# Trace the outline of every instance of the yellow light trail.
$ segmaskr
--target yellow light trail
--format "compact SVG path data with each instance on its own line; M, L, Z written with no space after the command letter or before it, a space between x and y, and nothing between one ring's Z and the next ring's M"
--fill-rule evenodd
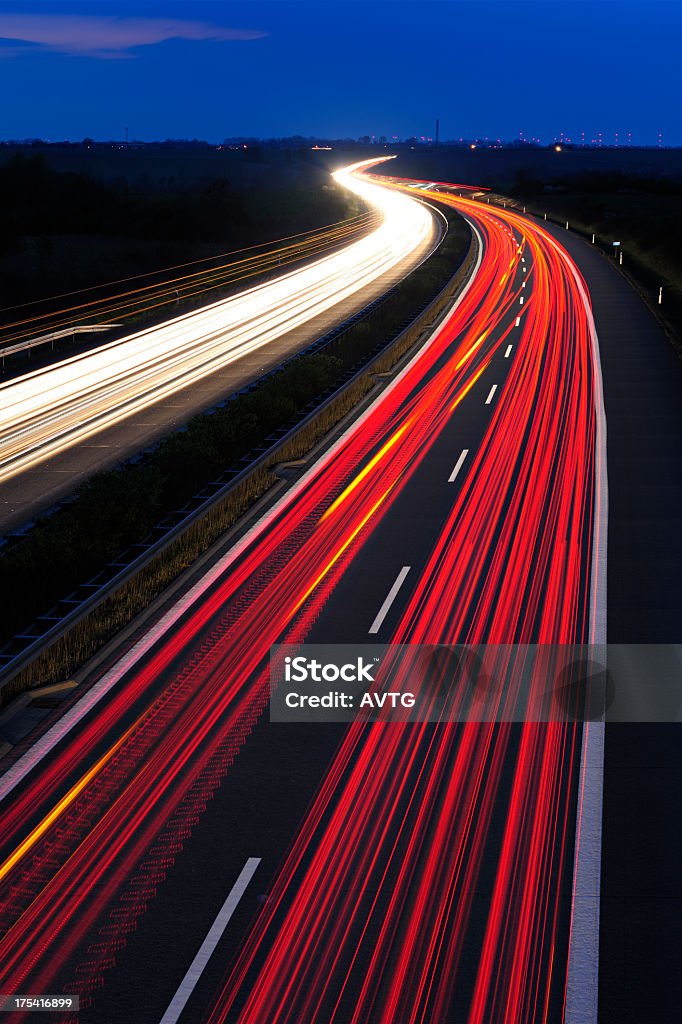
M348 548L387 497L395 485L395 480L372 507L326 565L293 609L292 615L298 611Z
M489 330L486 330L469 349L456 365L454 370L459 370L461 367L482 344L489 333Z
M113 282L0 310L2 314L12 309L30 308L47 301L54 302L60 298L79 297L81 301L58 311L39 314L4 325L0 330L3 345L33 337L38 334L78 325L96 318L98 322L114 319L121 320L146 314L165 305L207 293L217 288L225 288L272 270L279 270L296 261L325 251L367 228L376 216L374 211L340 223L324 230L303 235L300 240L220 265L213 266L162 281L142 285L106 298L95 298L84 302L85 296L116 284L132 283L158 277L161 272L152 272ZM210 257L168 268L167 272L216 261L219 257Z
M0 867L0 881L2 881L31 848L35 845L62 813L67 809L121 747L139 724L137 720L119 739L80 779L58 802L52 809L22 842Z
M400 428L396 431L364 468L345 489L342 493L329 507L322 516L320 520L322 522L336 510L359 485L394 446L410 426L412 419L410 419Z
M490 360L488 360L473 377L468 384L458 396L450 407L450 412L452 412L461 402L466 396L489 365Z

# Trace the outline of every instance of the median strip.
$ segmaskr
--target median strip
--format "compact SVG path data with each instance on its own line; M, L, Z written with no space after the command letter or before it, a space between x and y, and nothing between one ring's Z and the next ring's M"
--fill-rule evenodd
M388 372L413 348L424 339L424 332L450 303L463 285L475 260L475 248L467 228L460 228L448 246L442 248L396 289L402 295L414 294L418 278L425 282L421 287L433 287L434 276L441 273L446 282L431 302L422 304L416 317L400 324L400 330L376 355L273 445L251 461L238 474L233 471L225 484L213 484L205 489L185 525L183 511L174 512L176 526L159 540L153 534L138 547L136 563L123 571L114 560L108 582L87 588L87 604L75 599L68 629L63 615L50 619L42 618L42 631L24 631L30 639L26 653L7 661L4 673L6 681L1 693L3 704L30 687L71 675L140 612L248 511L278 480L275 467L288 460L299 459L312 449L377 386L383 386L379 376ZM356 358L364 339L370 338L376 351L376 328L368 321L360 321L344 339L344 349ZM195 420L203 437L205 429L222 431L221 422L228 422L234 404L226 403L226 420L221 420L222 411ZM318 355L291 360L287 370L300 376L306 360L322 358ZM469 237L469 254L460 262L457 258L464 230ZM187 433L171 436L172 445L187 443L190 439ZM148 463L130 467L131 473L146 476ZM262 385L251 388L245 399L252 404ZM389 317L385 303L378 315L379 325ZM135 502L126 499L113 507L135 508ZM264 408L271 409L274 402L264 399ZM453 276L452 265L461 264ZM49 620L50 633L44 633ZM109 495L106 506L113 506ZM190 462L192 473L197 466Z

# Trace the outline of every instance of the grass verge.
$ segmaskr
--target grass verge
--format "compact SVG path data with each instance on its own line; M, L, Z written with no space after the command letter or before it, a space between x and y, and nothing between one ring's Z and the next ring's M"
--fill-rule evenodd
M306 407L311 395L320 395L376 347L377 337L395 340L264 463L257 467L131 580L127 582L4 686L0 694L0 707L22 691L68 677L141 612L226 531L236 523L275 482L274 465L304 456L357 405L376 383L376 374L389 371L415 343L447 304L467 274L473 258L469 228L451 212L449 233L439 251L411 275L388 301L342 335L324 354L298 357L249 395L241 396L214 414L195 417L185 430L165 440L136 465L127 465L89 481L71 504L37 527L14 549L0 555L0 597L7 601L13 593L11 622L27 622L112 558L120 549L145 535L161 515L207 482L226 464L226 450L234 460ZM436 301L406 329L400 329L410 311L432 296Z

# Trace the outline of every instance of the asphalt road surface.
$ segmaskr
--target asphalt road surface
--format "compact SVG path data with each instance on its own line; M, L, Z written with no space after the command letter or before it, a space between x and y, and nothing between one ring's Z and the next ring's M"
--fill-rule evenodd
M608 583L608 639L610 643L679 644L682 627L682 532L679 525L682 506L682 363L649 310L609 259L585 242L558 228L549 228L578 262L589 286L600 343L608 435L609 521ZM682 861L682 833L679 795L682 789L682 729L672 724L610 724L606 728L601 931L600 1021L604 1024L634 1024L650 1020L675 1020L682 1002L678 952L682 946L682 883L678 866Z
M268 722L268 650L275 642L567 643L607 639L606 456L600 351L587 293L571 259L545 228L515 214L453 197L478 234L480 263L448 317L368 408L135 644L125 646L0 778L4 817L0 869L3 893L0 992L79 993L82 1022L320 1022L515 1022L597 1020L603 730L560 721L543 724L428 723L278 724ZM602 950L602 1011L614 978ZM607 912L601 939L618 959ZM618 573L618 527L608 553ZM606 772L608 826L611 777Z
M136 453L259 376L386 292L431 252L440 234L436 220L428 208L401 196L386 205L383 191L365 183L358 187L369 204L382 207L383 222L373 232L339 251L271 281L188 314L0 384L0 535L15 529L75 489L87 477Z

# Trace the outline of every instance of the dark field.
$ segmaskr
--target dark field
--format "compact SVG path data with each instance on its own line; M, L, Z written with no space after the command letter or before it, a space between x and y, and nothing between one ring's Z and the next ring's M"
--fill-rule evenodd
M308 152L270 150L261 152L126 151L52 148L0 150L0 308L167 267L176 263L216 255L331 224L359 212L359 204L330 181L328 170Z
M413 345L424 326L401 333L423 303L432 301L453 277L469 252L470 230L456 214L448 214L450 227L440 248L408 276L385 299L317 354L299 353L250 393L240 394L217 409L193 417L182 430L169 435L138 458L90 478L73 497L0 550L0 600L7 611L0 625L0 643L105 565L118 552L145 537L156 522L173 511L222 473L256 447L265 448L272 433L292 427L311 406L319 405L329 391L339 387L384 345L399 337L378 363L349 389L276 459L300 458L376 384L374 373L385 372ZM132 582L139 607L146 607L159 591L241 515L276 480L270 468L263 468L228 495L218 513L209 515L188 547L186 538L180 538L177 565L166 553L159 562L163 569L141 587ZM112 619L110 606L101 621L108 639L124 622ZM132 597L126 590L117 614L129 614ZM79 663L84 656L78 640L76 653L69 649L68 657ZM57 661L59 679L74 666ZM205 529L212 515L215 536ZM88 645L92 642L89 625L84 625Z
M620 241L623 252L623 268L649 302L658 309L670 334L682 339L682 247L678 241L682 227L682 150L626 149L590 150L528 150L451 150L407 152L386 167L393 174L465 184L478 184L515 198L532 212L549 218L591 237L593 232L605 250L612 251L612 241ZM659 286L664 288L664 301L659 311L657 302Z
M509 190L517 184L520 175L527 175L546 183L555 183L580 175L594 175L620 173L653 178L682 180L682 149L670 150L623 148L587 149L563 149L560 153L549 147L545 148L491 149L478 148L474 150L444 146L439 149L411 149L402 147L394 151L399 153L398 159L391 163L390 173L475 185L494 187L502 191Z
M250 186L272 187L274 176L282 186L321 181L320 169L325 152L314 153L308 145L293 149L276 149L252 145L240 150L205 146L164 146L136 149L96 146L90 149L80 145L0 147L0 166L17 153L27 156L41 154L54 171L80 174L108 182L125 181L134 186L173 183L182 187L200 184L215 178L228 178L236 188L246 188Z

